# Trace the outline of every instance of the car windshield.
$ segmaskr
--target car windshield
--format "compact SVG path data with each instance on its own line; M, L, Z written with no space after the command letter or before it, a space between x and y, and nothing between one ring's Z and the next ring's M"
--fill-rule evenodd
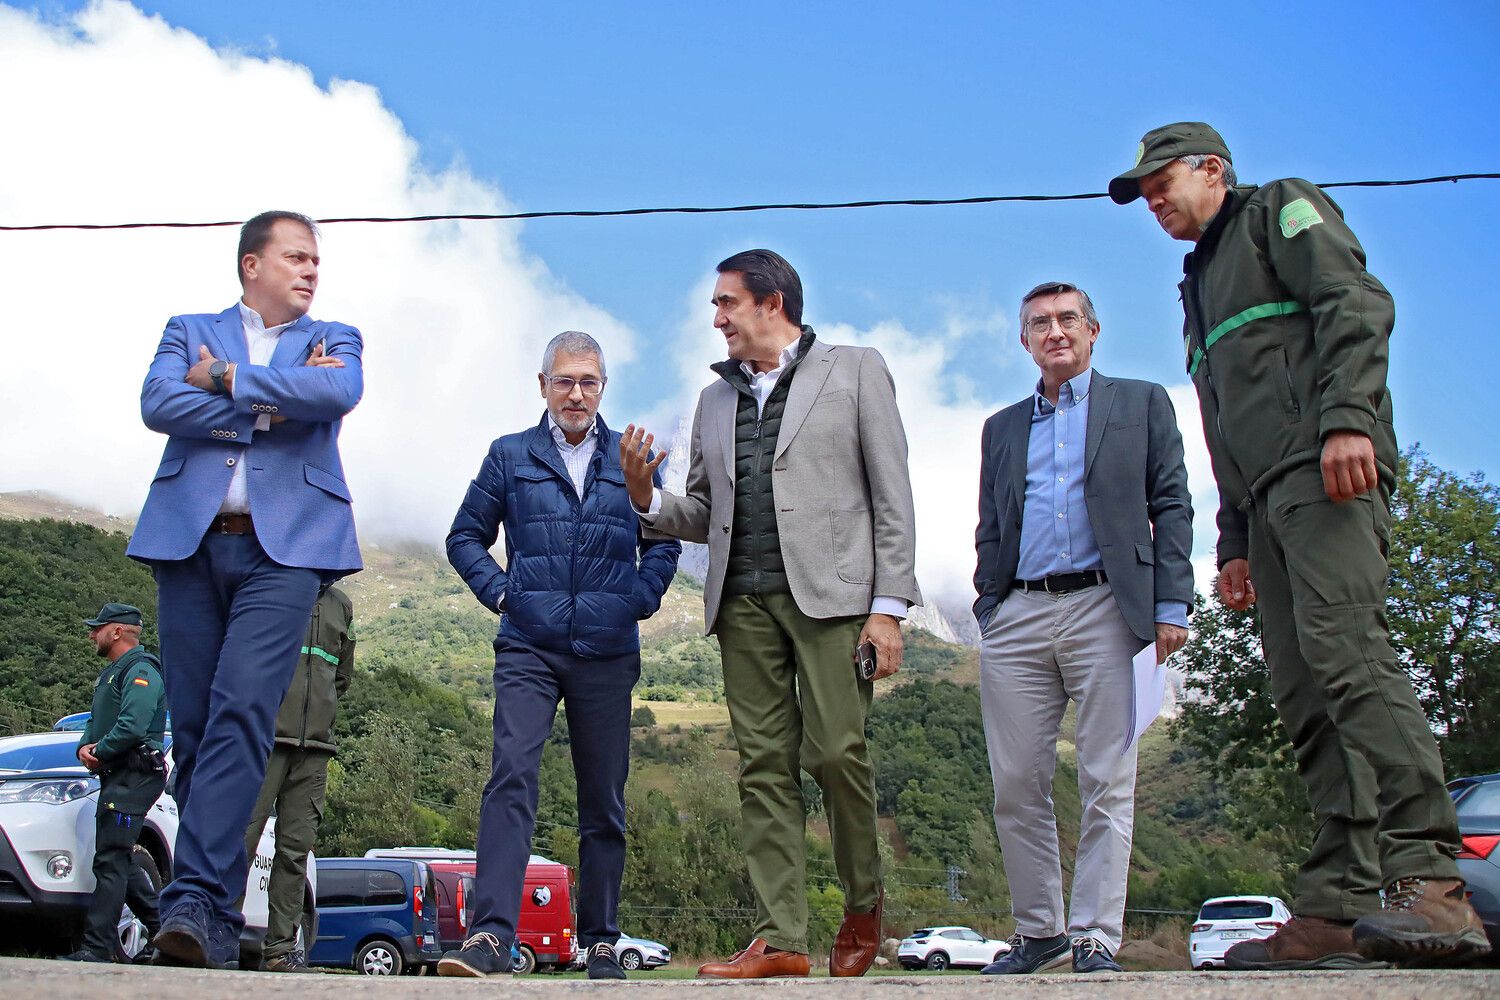
M1266 918L1272 916L1272 906L1269 902L1249 900L1228 900L1204 904L1199 916L1199 920L1238 920Z
M1500 814L1500 781L1489 781L1476 784L1456 802L1455 809L1460 818L1479 816L1492 816Z
M76 755L78 744L75 740L31 745L0 750L0 770L13 771L30 771L81 766Z

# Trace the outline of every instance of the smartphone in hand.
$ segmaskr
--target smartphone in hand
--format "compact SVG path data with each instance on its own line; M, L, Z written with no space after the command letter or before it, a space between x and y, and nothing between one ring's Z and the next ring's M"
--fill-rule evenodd
M873 680L877 671L877 654L875 645L872 641L866 640L857 647L855 659L856 672L861 679L867 681Z

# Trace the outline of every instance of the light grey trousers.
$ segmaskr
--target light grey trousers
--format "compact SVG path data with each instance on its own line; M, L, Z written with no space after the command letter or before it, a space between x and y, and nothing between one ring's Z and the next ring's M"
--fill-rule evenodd
M1121 755L1131 725L1132 683L1131 658L1146 644L1127 627L1107 584L1065 594L1012 591L996 610L982 637L980 665L983 719L995 795L994 819L1010 888L1017 932L1028 937L1092 936L1114 953L1120 946L1133 827L1136 750ZM1076 744L1082 813L1070 908L1064 923L1062 875L1052 791L1061 721L1070 698L1077 704Z

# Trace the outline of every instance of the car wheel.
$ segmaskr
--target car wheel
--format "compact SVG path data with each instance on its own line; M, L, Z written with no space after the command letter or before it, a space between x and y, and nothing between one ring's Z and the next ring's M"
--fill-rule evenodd
M300 948L304 954L310 956L317 939L318 917L314 892L310 886L305 885L304 904L303 911L298 924L296 947Z
M950 963L949 956L940 950L929 955L925 963L928 970L940 971L948 968Z
M537 961L535 953L529 946L521 945L518 949L517 957L513 961L512 970L515 975L527 975L536 971Z
M121 912L116 940L115 957L116 961L129 963L148 945L150 936L144 926L126 905ZM163 881L155 860L143 846L136 844L132 853L132 865L144 873L155 891L160 891Z
M392 941L377 938L364 944L357 952L351 965L356 972L372 976L393 976L402 974L404 961L398 947Z
M632 971L640 969L643 963L641 953L633 949L628 949L619 953L618 960L621 968L628 971Z
M1009 948L1004 948L1006 949L997 950L991 961L992 963L1000 961L1004 956L1008 954L1010 950Z

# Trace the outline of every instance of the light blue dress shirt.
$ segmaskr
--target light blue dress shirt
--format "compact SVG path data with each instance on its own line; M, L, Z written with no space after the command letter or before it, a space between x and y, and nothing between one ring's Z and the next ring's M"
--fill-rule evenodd
M1103 569L1102 558L1089 520L1085 497L1085 452L1092 372L1091 367L1061 385L1056 406L1044 397L1042 380L1038 380L1029 435L1025 493L1016 579L1038 580L1051 575ZM1188 605L1179 601L1157 601L1153 613L1157 622L1187 627Z

